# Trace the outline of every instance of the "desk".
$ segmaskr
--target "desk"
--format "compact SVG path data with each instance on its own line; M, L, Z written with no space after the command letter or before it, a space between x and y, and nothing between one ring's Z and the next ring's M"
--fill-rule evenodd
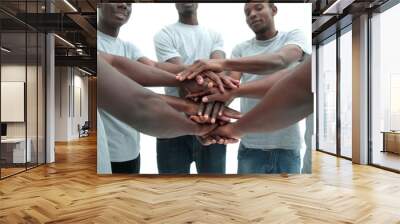
M20 163L31 162L31 140L29 137L25 143L25 138L7 138L5 139L1 139L1 148L2 152L1 153L2 159L6 159L6 163ZM26 142L28 143L25 152L25 148Z
M397 132L391 131L382 132L383 134L383 152L390 152L398 154L400 154L400 131L395 131Z

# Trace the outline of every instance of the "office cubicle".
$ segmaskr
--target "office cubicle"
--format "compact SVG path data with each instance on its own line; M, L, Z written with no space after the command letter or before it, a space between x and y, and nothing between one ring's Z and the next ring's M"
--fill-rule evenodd
M45 60L46 56L45 45L45 34L39 30L24 23L23 17L29 15L26 13L41 13L45 12L45 6L44 1L9 1L5 0L0 2L0 44L1 48L0 61L0 89L1 91L0 120L2 128L2 135L0 147L0 179L22 172L39 165L45 163Z

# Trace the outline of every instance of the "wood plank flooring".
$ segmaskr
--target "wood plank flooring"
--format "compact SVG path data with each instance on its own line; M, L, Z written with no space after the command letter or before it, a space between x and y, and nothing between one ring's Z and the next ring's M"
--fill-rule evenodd
M39 167L21 174L0 181L0 223L214 223L375 223L400 223L400 175L368 166L352 165L351 162L318 152L313 152L313 174L286 176L274 175L242 176L232 175L221 177L200 176L182 177L134 176L97 176L96 171L96 142L94 136L67 144L56 144L56 163Z

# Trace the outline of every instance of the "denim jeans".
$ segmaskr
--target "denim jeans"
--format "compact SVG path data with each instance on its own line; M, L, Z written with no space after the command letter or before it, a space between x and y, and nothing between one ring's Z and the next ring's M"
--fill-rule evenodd
M300 173L300 167L301 163L300 154L299 150L276 149L266 150L247 148L241 143L239 147L238 158L238 174L245 174L262 173L266 174L287 173Z
M175 138L167 139L157 139L157 160L158 170L160 174L190 174L190 166L193 161L196 163L197 172L200 174L225 174L226 152L226 145L215 144L207 146L203 146L196 138L197 137L188 135Z

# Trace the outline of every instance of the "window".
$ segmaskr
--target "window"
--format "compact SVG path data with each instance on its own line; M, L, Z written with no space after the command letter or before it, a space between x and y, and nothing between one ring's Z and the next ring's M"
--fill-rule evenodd
M371 19L372 42L371 55L371 82L370 117L371 123L370 128L372 147L371 161L373 164L397 170L400 170L400 90L400 64L398 60L398 52L400 52L400 33L393 27L398 27L398 21L400 21L400 6L399 4L379 14L375 14Z
M346 30L342 32L346 32L340 35L340 41L340 145L340 154L345 157L352 158L352 37L351 26Z
M319 45L318 52L318 96L318 149L324 151L332 153L336 153L336 90L336 42L335 36L333 36L325 43Z

